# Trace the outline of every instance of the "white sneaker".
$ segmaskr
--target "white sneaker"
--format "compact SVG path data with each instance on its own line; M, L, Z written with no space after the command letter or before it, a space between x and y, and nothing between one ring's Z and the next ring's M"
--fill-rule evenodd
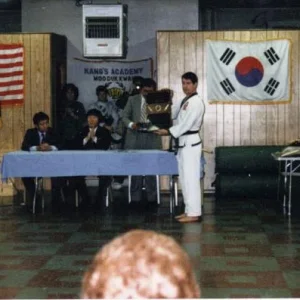
M122 184L117 182L113 182L111 185L112 189L115 190L120 190L122 188Z
M122 185L124 187L128 187L129 184L128 177L126 177L123 182Z

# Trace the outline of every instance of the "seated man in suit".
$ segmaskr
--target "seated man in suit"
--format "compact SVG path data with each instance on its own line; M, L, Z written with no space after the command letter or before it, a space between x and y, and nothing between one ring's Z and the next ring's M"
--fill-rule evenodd
M108 150L111 143L111 139L109 130L99 125L103 118L100 112L96 109L92 109L87 112L87 121L88 125L83 128L81 132L77 135L76 140L77 150ZM90 198L88 194L87 187L85 181L85 177L81 176L77 177L73 177L72 183L72 187L77 190L82 199L82 203L81 208L85 209L89 206L90 202ZM102 199L106 194L107 187L110 183L110 177L103 176L99 176L99 198L98 205Z
M87 112L87 121L88 125L83 128L79 135L78 143L79 149L86 150L105 150L109 149L111 142L110 134L109 130L104 127L99 125L103 118L100 112L96 109L92 109Z
M24 151L57 151L59 148L58 143L59 145L58 137L51 127L49 127L49 117L46 113L42 112L37 112L33 117L33 122L35 127L27 130L22 143L21 149ZM57 211L59 208L60 190L60 186L58 178L52 178L51 182L52 186L52 207L53 211ZM22 178L23 183L26 189L27 194L30 201L32 201L35 193L35 189L34 178ZM31 205L27 204L27 209L31 211Z

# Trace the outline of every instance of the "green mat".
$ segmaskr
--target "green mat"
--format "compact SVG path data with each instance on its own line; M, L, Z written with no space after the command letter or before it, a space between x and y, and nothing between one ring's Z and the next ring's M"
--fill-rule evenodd
M216 165L215 170L217 174L216 181L216 197L218 198L240 197L247 198L277 198L278 181L279 163L272 157L272 153L280 151L287 146L229 146L227 147L217 147L215 153L215 159Z

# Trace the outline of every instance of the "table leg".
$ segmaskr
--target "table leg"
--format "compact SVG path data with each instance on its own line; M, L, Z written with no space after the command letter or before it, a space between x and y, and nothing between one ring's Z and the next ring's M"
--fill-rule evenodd
M175 202L174 204L175 200L175 176L170 176L170 185L171 183L170 188L171 186L170 191L170 212L171 214L175 213Z
M279 204L280 199L279 201L280 192L280 188L281 176L281 161L279 161L279 166L278 177L277 181L278 179L277 190L277 201Z
M176 180L174 176L174 178L174 190L175 204L176 208L178 205L178 179L177 181L178 177Z
M157 204L160 204L160 179L159 175L156 175L156 180L157 194Z
M110 187L108 187L107 186L105 199L106 205L107 208L109 205L109 194L110 190L109 192Z
M284 180L284 191L283 206L284 211L286 207L286 202L287 186L287 164L288 166L287 161L285 161L285 165Z
M171 215L173 211L172 203L173 201L172 197L173 199L173 181L172 176L169 176L169 181L170 197L169 201L170 205L170 211Z
M128 176L128 203L131 203L131 181L132 177L130 176Z
M45 202L44 195L44 189L43 182L43 178L40 179L41 189L41 193L42 207L42 212L44 213Z
M289 188L288 203L288 214L290 217L291 213L291 204L292 188L291 190L292 186L292 169L293 171L292 163L293 163L291 160L290 165L289 180Z
M36 201L38 189L38 177L37 177L34 179L35 189L33 200L33 214L35 214L36 205Z
M8 181L10 181L13 187L17 193L17 197L19 198L19 194L21 193L21 190L18 189L16 185L12 179L13 178L8 178ZM23 197L23 203L20 204L22 205L26 205L26 191L24 188ZM1 184L1 189L3 193L3 184ZM12 206L14 206L14 201L12 201Z
M26 198L26 190L24 186L23 199L23 203L21 203L21 206L26 206L27 199Z
M77 209L79 206L79 197L78 190L75 190L75 205Z

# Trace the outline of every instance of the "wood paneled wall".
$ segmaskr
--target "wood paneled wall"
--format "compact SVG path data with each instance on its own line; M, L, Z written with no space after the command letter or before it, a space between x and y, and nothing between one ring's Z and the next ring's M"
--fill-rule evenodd
M32 118L36 112L43 111L50 115L51 120L55 117L54 110L57 91L57 65L65 64L66 58L66 42L65 37L50 33L35 34L25 33L17 33L13 34L0 34L0 44L23 44L24 48L24 81L25 85L24 94L24 105L5 106L1 106L3 127L0 130L0 154L7 152L20 149L20 148L26 129L33 127Z
M300 118L299 79L300 68L299 63L299 54L300 31L295 30L291 31L187 31L183 32L169 31L157 31L157 62L158 88L168 87L175 91L174 101L181 101L184 95L181 89L181 76L184 72L191 71L196 73L199 78L199 85L198 92L203 98L206 105L206 111L201 135L203 139L203 145L205 149L214 151L216 146L249 145L277 145L286 144L290 141L299 137L300 129L299 116ZM205 39L243 41L262 41L274 38L286 38L292 41L292 100L290 104L267 105L248 105L208 104L207 97L205 68L206 69ZM212 189L211 184L215 178L214 171L214 154L205 153L206 164L205 190Z

